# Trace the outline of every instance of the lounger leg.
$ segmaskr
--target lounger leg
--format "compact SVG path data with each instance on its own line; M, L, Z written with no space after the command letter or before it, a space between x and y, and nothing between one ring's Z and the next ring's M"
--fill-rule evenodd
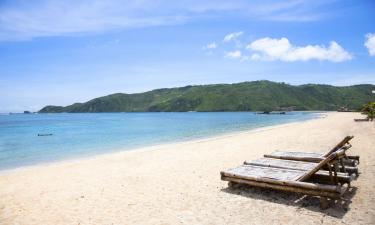
M231 181L228 182L228 187L231 188L236 188L241 184Z
M360 163L359 158L360 160L359 156L347 156L349 159L353 161L356 165L353 166L355 166L359 164Z
M327 164L329 171L329 175L331 183L334 184L333 176L332 173L332 169L330 164Z
M334 177L335 185L339 184L338 183L337 172L339 171L339 167L338 164L335 164L334 167Z
M346 173L346 169L342 158L340 161L340 163L342 172Z
M327 197L320 197L320 208L324 210L325 209L329 208L329 201Z

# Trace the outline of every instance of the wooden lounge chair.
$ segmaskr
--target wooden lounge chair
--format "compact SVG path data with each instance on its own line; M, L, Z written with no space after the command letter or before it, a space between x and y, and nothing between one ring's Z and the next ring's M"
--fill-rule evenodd
M252 165L265 166L279 168L289 169L308 170L315 166L318 162L324 159L324 157L314 158L312 159L318 159L320 160L308 161L302 161L285 159L281 158L271 157L265 157L260 159L252 160L246 160L243 164ZM338 168L341 173L339 175L339 179L350 184L350 183L358 174L358 168L356 167L348 166L346 155L339 160ZM330 168L326 166L321 169L323 170L318 171L317 175L324 176ZM352 146L350 144L345 146L340 149L345 151L344 152ZM309 157L310 160L313 157ZM305 154L310 154L309 152Z
M318 163L310 162L304 162L300 161L288 160L269 158L262 158L244 162L245 165L249 165L275 168L295 170L308 171L314 168ZM332 168L325 166L320 170L313 174L312 179L321 181L323 183L330 183L334 177L330 175L330 169L332 173ZM346 183L350 186L351 181L353 181L356 177L356 173L347 173L346 171L344 172L337 172L337 182L342 183L342 184ZM340 171L342 170L339 168Z
M332 180L333 184L323 184L318 181L315 183L311 183L311 178L324 166L328 166L332 168L332 163L335 164L333 168L337 168L336 166L337 160L345 156L345 150L339 150L332 153L324 159L312 167L307 170L286 169L251 165L244 165L221 172L221 180L228 181L230 186L237 183L266 188L270 188L272 189L300 193L315 196L320 196L322 208L326 204L327 198L336 199L340 199L349 187L338 182L337 178L337 169L329 175L334 176Z
M269 158L273 158L291 160L299 161L312 162L319 162L323 159L325 158L332 153L340 149L346 145L351 146L349 142L350 140L354 138L354 136L346 136L343 140L339 142L336 146L327 152L325 153L305 152L283 151L276 151L270 154L265 154L264 157ZM346 155L343 160L344 164L347 165L348 170L351 170L350 166L351 167L356 167L359 163L359 156L348 156ZM352 170L356 170L355 168Z

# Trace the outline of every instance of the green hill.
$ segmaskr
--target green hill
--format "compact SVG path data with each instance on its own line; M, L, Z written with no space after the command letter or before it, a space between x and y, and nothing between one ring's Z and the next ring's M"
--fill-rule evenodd
M264 111L279 110L285 107L294 107L295 110L336 110L340 107L347 107L350 109L360 109L362 105L370 101L374 101L375 95L370 92L375 89L375 85L358 85L342 87L338 87L327 85L309 84L296 86L283 83L279 83L268 81L254 81L232 84L199 85L173 88L158 89L142 93L130 94L125 94L119 93L93 99L84 103L77 103L65 107L59 106L47 106L40 110L39 113L82 112L164 112L174 111L176 112L191 111Z

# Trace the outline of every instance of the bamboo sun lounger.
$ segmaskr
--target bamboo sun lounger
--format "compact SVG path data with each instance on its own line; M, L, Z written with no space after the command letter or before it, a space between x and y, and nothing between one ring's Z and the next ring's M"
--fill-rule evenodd
M265 154L264 157L269 158L273 158L291 160L299 161L312 162L319 162L323 159L325 158L332 153L340 149L346 145L351 147L349 141L355 137L353 136L346 136L343 140L339 142L336 146L327 152L325 153L305 152L283 151L276 151L270 154ZM359 156L351 156L346 155L343 159L343 163L347 166L347 169L351 170L351 168L349 167L354 167L352 170L357 170L356 167L359 163Z
M261 166L257 165L242 165L238 167L221 172L221 179L225 181L229 181L228 185L231 186L238 183L253 186L298 193L315 196L320 196L321 203L321 207L325 207L328 198L333 199L340 199L344 193L345 193L349 186L339 182L337 168L338 160L345 156L345 148L332 153L324 159L318 163L313 164L306 164L303 169L291 169ZM329 175L331 184L326 184L319 179L313 179L324 166L328 166L330 168Z
M249 165L265 167L270 167L275 168L295 170L308 171L314 168L318 163L287 160L278 159L270 158L262 158L254 160L244 162L245 165ZM316 173L312 175L312 180L317 180L323 183L332 183L331 178L337 179L337 182L342 184L346 183L350 186L351 181L353 181L356 177L356 173L348 173L347 171L343 172L337 172L337 177L330 176L330 168L332 173L333 168L325 166L320 170L316 172ZM342 171L342 168L339 167L339 170Z
M275 157L267 157L267 155L263 158L255 160L246 160L243 164L253 165L273 167L279 168L292 169L304 170L308 170L315 166L319 162L325 159L325 156L317 157L306 157L312 154L317 154L315 153L308 153L298 152L299 155L304 155L304 158L298 157L298 159L290 157L277 157L273 155ZM346 150L352 147L350 145L346 145L339 149L344 150L344 157L340 158L337 165L338 171L343 173L339 173L339 178L344 182L350 183L353 179L359 175L358 170L357 163L353 168L353 163L349 163L346 154ZM331 168L324 166L317 174L323 177L323 174L327 174L327 171Z

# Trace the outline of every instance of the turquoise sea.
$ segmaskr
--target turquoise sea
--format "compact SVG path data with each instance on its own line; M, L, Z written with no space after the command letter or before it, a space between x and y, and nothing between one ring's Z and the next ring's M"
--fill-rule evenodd
M78 113L70 114L66 113L58 114L0 114L0 166L1 170L36 164L40 163L117 151L133 149L153 145L204 138L236 131L243 131L261 127L316 118L320 114L309 112L292 112L285 115L262 115L251 112L209 112L205 113Z

